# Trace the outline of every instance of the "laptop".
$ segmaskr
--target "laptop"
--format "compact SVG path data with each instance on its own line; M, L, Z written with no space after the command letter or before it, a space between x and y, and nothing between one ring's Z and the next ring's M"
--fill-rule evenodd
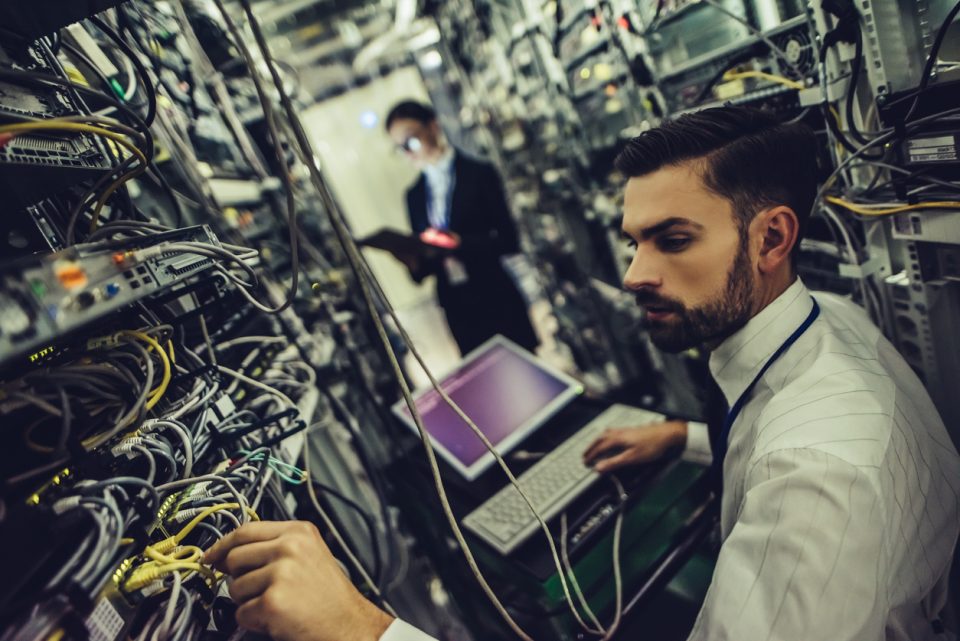
M581 393L583 388L578 382L542 362L506 339L498 336L488 341L467 356L461 364L439 381L440 385L487 437L502 457ZM518 481L533 506L544 519L550 519L559 514L598 481L599 475L583 463L582 455L586 447L607 428L636 426L665 420L663 415L630 406L615 404L603 411L519 476ZM436 450L464 479L473 480L495 463L495 458L466 424L432 388L417 392L413 398ZM502 555L510 555L538 531L540 525L526 501L514 487L508 484L463 518L463 526ZM393 410L412 430L416 428L405 402L393 405Z
M487 437L501 456L505 455L584 391L579 382L545 363L499 334L472 351L450 372L438 380L440 386ZM414 401L437 453L466 480L473 481L495 464L495 458L485 447L480 439L431 386L414 392ZM392 411L406 425L416 432L416 425L403 399L392 406Z

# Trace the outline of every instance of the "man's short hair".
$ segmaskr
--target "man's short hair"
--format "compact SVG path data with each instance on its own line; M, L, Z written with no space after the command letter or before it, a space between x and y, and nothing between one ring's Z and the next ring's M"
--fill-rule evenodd
M436 112L431 106L417 101L407 100L399 103L392 107L387 116L385 122L385 129L389 130L394 121L401 119L410 119L415 120L423 124L428 124L436 120Z
M706 109L669 120L631 140L615 161L616 168L628 177L644 176L667 166L675 166L690 162L695 163L705 185L710 191L731 201L742 236L755 215L762 209L779 205L789 206L797 215L799 222L799 236L791 254L796 258L817 190L816 143L814 131L802 124L781 122L769 114L750 108L728 106Z

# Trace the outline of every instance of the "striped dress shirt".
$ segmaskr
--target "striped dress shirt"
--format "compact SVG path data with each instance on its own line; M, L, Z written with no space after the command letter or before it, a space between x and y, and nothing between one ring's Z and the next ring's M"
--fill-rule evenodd
M722 544L712 582L690 640L917 641L950 638L937 632L936 617L945 604L947 579L960 525L960 460L941 419L915 373L859 308L838 296L817 293L821 314L805 333L764 373L731 430L723 466L724 490L721 509ZM810 313L813 303L809 292L799 280L710 354L710 370L731 406L776 350ZM694 426L687 448L702 450L707 439L702 426Z
M960 525L960 458L926 391L910 367L857 306L835 295L816 293L821 313L807 331L762 376L731 429L723 466L724 490L721 509L722 545L711 584L689 641L923 641L954 638L938 631L937 615L946 603L947 579ZM809 291L799 279L711 354L710 369L731 407L769 359L809 314L813 305ZM685 458L706 461L711 458L705 425L690 423ZM427 641L431 638L398 619L380 641Z

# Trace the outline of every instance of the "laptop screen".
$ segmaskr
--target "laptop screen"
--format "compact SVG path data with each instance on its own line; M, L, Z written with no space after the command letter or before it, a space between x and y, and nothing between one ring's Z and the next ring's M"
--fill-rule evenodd
M439 380L440 386L485 435L502 455L539 427L581 392L582 388L577 381L550 367L503 337L496 336L469 354L453 372ZM414 400L424 424L433 441L435 450L467 479L474 479L496 462L479 438L433 388L415 393ZM407 406L402 400L393 406L394 411L410 428L417 429Z

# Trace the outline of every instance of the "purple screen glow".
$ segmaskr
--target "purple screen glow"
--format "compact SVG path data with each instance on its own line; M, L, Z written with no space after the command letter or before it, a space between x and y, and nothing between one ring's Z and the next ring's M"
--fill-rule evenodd
M466 415L470 417L496 447L570 388L568 384L540 368L501 344L494 344L477 358L440 381L441 386ZM422 417L424 426L432 438L444 447L467 468L488 452L482 442L462 419L447 405L436 391L431 388L416 399L416 405ZM401 411L407 417L412 416L404 406Z

